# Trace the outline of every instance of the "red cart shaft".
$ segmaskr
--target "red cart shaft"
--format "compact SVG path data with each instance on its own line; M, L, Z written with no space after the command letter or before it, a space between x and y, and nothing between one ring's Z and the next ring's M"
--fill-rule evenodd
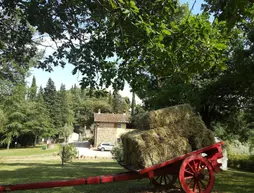
M98 184L114 182L132 180L139 179L143 177L139 174L134 172L124 172L126 173L122 173L111 175L104 175L100 176L88 177L81 178L69 180L63 180L47 182L32 183L26 184L6 185L0 186L0 192L14 191L19 190L41 189L48 188L60 187L69 186L83 185L94 184Z

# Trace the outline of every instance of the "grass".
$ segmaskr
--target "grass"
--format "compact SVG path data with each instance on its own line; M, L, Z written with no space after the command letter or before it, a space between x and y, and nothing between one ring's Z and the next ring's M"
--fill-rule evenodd
M222 193L253 193L254 191L254 173L252 172L245 172L237 170L233 170L229 169L228 171L225 171L217 174L216 177L215 185L213 191L215 192Z
M10 150L2 149L0 151L0 157L11 156L29 156L34 155L49 154L57 152L58 150L57 146L56 145L54 149L52 149L42 150L42 146L37 146L34 148L25 148L9 149Z
M46 181L78 178L99 175L113 174L125 171L124 169L120 167L117 163L110 159L104 159L100 160L96 159L79 160L66 164L62 169L60 158L57 156L49 155L38 157L36 149L34 156L18 156L22 159L12 159L0 150L0 184L7 184L26 183ZM127 193L136 192L143 193L149 183L147 179L139 181L135 180L96 185L77 186L51 189L38 190L16 191L20 193L102 193ZM213 192L218 193L254 193L254 173L238 171L236 170L230 170L216 174L216 181L214 187ZM19 155L24 155L24 152L15 152ZM48 159L44 160L46 156Z
M52 161L44 162L36 160L37 161L33 161L14 163L2 163L0 167L0 184L6 184L27 183L45 181L77 178L81 177L85 177L99 175L112 174L124 171L119 165L111 160L100 160L80 161L76 161L72 163L67 164L62 168L59 161ZM40 190L16 191L27 193L29 192L34 193L44 193L48 192L57 193L76 193L80 192L85 193L97 193L102 192L109 193L114 192L116 193L123 192L134 185L146 186L148 182L145 180L140 183L136 181L131 181L114 183L95 185L79 186L59 188Z

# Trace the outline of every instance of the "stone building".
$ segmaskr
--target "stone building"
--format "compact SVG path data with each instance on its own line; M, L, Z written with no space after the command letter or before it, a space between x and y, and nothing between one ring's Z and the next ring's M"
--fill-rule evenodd
M115 143L120 139L121 134L134 130L133 129L129 129L127 125L130 121L130 116L127 114L118 114L102 113L98 112L100 113L94 113L94 146L97 147L100 143L104 142L108 142Z

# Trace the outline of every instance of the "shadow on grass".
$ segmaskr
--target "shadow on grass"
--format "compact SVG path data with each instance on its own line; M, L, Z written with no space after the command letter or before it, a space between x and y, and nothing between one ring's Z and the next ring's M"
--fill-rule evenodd
M93 176L114 174L126 171L122 168L115 162L106 161L104 162L93 162L77 161L79 162L68 163L62 168L58 162L54 163L5 163L1 163L0 168L0 185L13 184L28 183L50 181L63 180L79 178ZM108 193L129 192L128 189L134 185L139 184L144 187L148 184L148 181L143 182L139 183L135 180L133 181L121 182L105 184L93 185L85 185L70 187L58 188L39 190L16 191L19 192L24 192L39 193L43 192L66 193L73 193L77 192L88 193L96 193L103 192Z
M112 162L75 162L66 164L62 168L60 163L28 163L1 163L0 175L5 177L0 179L0 183L2 184L6 182L9 183L24 183L41 181L50 180L59 180L63 179L85 177L98 175L102 175L113 174L124 170L116 163Z
M72 179L92 176L114 174L126 171L114 161L103 161L101 162L93 160L83 160L67 164L62 168L60 162L40 162L4 163L0 163L0 184L8 184L27 183L49 181ZM110 183L106 184L73 186L73 187L56 188L50 189L38 190L16 191L22 193L102 193L149 193L151 192L180 193L180 190L168 191L161 191L148 187L149 180L143 178L140 182L136 180ZM218 193L226 192L243 193L254 193L254 173L251 173L233 170L230 170L216 174L216 180L213 192Z
M216 179L215 183L214 192L224 192L247 193L253 193L254 191L254 173L252 172L247 172L236 170L227 170L229 171L224 171L216 175Z

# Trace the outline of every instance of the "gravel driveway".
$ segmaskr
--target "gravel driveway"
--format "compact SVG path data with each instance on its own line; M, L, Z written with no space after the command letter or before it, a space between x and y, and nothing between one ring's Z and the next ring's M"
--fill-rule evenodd
M78 151L78 157L80 158L84 157L95 158L112 158L112 155L110 151L99 151L95 149L89 149L89 142L76 142L74 143L73 143L76 147Z

